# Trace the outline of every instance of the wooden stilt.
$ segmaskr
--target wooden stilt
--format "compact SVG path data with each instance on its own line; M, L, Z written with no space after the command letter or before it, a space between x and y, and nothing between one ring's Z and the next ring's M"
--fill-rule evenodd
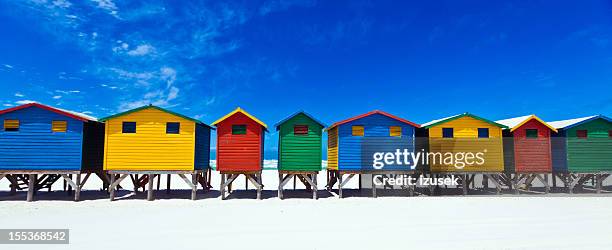
M153 180L154 176L153 174L149 174L147 175L148 179L148 187L147 199L148 201L152 201L154 200L153 189Z
M314 176L313 183L313 196L315 200L318 199L318 188L317 184L318 186L317 178L318 174L316 173L312 175Z
M278 191L278 195L279 199L283 200L282 188L283 174L279 172L278 174L279 180Z
M171 175L169 174L167 174L166 192L168 194L170 193L171 187Z
M339 178L338 184L339 182L338 186L338 190L339 198L342 198L343 194L342 193L342 184L343 182L342 173L338 173L338 180Z
M192 173L192 182L193 186L192 187L191 200L196 200L197 198L197 186L198 182L197 181L198 175L194 173L193 175Z
M75 195L74 199L76 200L74 201L80 201L81 183L81 174L79 173L80 174L76 174Z
M223 200L225 200L226 196L225 198L225 183L226 175L222 173L221 176L221 188L220 186L221 198Z
M34 191L35 184L37 179L37 175L35 174L29 174L28 185L27 201L30 202L32 202L33 201Z
M376 193L376 189L377 189L375 184L374 181L374 176L376 175L372 174L371 177L372 193L372 198L376 198L377 197ZM359 174L359 175L361 179L361 174Z
M293 177L293 190L296 190L296 181L297 177L295 174Z
M259 186L257 188L257 199L260 200L262 199L261 192L262 194L262 186L261 171L257 173L257 180L259 184Z
M110 201L113 201L115 197L115 188L113 184L114 184L116 176L115 174L111 174L110 177L110 181L111 185L109 185Z
M462 183L463 195L467 195L468 191L468 187L469 183L468 182L468 178L467 174L463 174L462 176L463 180L462 178Z

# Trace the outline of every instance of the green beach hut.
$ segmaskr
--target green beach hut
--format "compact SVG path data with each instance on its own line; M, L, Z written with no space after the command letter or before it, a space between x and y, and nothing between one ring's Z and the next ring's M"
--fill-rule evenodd
M279 198L283 198L282 194L284 185L293 178L297 178L301 180L307 188L311 188L313 192L313 198L317 199L317 188L316 181L318 172L322 169L322 135L325 125L304 111L299 111L277 123L275 126L279 134L278 153L279 189L278 190Z

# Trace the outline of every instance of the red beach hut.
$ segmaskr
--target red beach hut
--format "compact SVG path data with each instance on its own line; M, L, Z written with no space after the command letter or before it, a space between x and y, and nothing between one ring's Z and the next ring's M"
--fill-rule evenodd
M551 134L558 132L555 128L543 121L535 115L529 115L502 120L496 122L510 127L504 131L505 170L506 174L515 174L514 183L516 187L520 184L518 182L524 181L525 187L528 188L534 179L538 179L546 186L546 190L549 191L548 180L548 174L552 172ZM514 190L518 193L518 188Z
M261 190L262 186L261 179L261 174L263 162L263 157L264 133L267 132L267 125L240 108L236 109L213 123L212 125L217 127L217 148L216 153L217 169L222 175L221 191L222 195L222 199L225 199L225 188L229 186L239 175L243 175L257 187L259 200L261 197Z

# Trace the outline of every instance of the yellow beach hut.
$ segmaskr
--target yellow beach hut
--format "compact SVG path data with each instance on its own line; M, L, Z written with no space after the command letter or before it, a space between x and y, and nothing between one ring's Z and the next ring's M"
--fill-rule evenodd
M431 173L452 174L459 174L464 177L462 182L464 187L464 193L467 193L467 184L473 181L474 175L481 174L492 178L499 190L496 173L502 173L504 170L504 162L502 134L502 129L507 127L503 125L477 116L469 113L465 113L448 117L428 122L421 126L427 130L428 134L429 151L427 159Z
M202 172L208 172L209 168L210 148L210 135L211 127L195 119L152 105L148 105L101 119L105 124L104 170L111 174L111 179L119 178L111 182L111 201L114 197L114 188L125 178L130 175L136 189L148 183L149 187L149 199L152 200L152 190L153 180L157 177L159 186L159 178L161 174L167 174L168 190L170 186L170 174L177 174L192 187L192 198L194 200L198 182L208 189L208 174ZM184 174L191 174L193 179L189 181ZM144 174L140 179L137 174Z

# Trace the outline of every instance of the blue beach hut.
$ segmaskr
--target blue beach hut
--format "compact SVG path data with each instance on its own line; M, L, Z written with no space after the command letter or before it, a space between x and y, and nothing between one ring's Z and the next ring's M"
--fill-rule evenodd
M81 179L81 173L85 173L87 179L91 173L101 174L102 168L104 132L104 125L92 117L81 114L36 103L30 103L0 111L0 121L3 127L0 133L0 177L7 177L11 183L11 190L23 189L22 185L28 184L28 200L31 200L34 191L44 188L50 188L53 183L63 177L69 185L75 188L75 199L78 199L78 194L82 186ZM69 176L76 175L76 184Z

